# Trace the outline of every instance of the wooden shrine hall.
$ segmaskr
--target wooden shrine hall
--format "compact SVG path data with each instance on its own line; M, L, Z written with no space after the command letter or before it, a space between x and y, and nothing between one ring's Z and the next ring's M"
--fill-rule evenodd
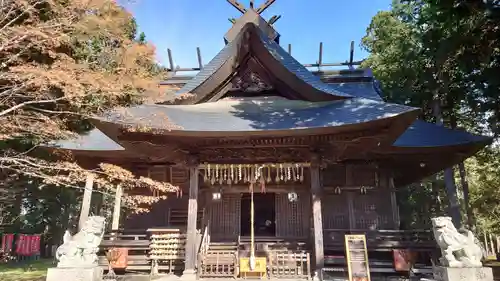
M116 163L138 174L177 185L184 191L181 196L172 195L152 205L148 213L120 217L119 202L110 233L101 245L103 251L112 248L126 248L128 257L123 269L130 271L182 273L186 276L196 274L199 278L216 277L246 277L253 273L271 278L320 278L328 271L341 274L347 270L344 255L344 234L366 234L371 272L398 274L392 262L392 253L396 249L432 252L435 246L430 233L422 230L401 230L395 189L420 180L462 161L490 143L491 139L417 120L420 109L384 102L370 70L358 68L337 72L311 71L279 45L280 34L272 26L279 16L267 21L260 15L273 1L268 1L257 8L247 8L235 1L228 1L242 13L225 35L226 46L206 65L193 77L169 79L162 84L179 86L174 98L157 104L147 104L113 110L91 119L96 128L79 139L59 142L59 149L69 149L78 161Z

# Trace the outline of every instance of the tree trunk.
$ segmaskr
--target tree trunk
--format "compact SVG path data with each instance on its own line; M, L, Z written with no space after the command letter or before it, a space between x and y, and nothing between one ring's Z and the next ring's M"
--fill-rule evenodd
M449 167L444 170L444 178L446 191L449 203L449 213L452 218L453 222L457 228L461 228L461 213L460 206L458 200L456 186L455 182L454 177L453 167ZM441 106L440 102L438 98L434 99L433 114L436 119L436 124L443 126L443 119L441 111Z
M464 201L467 217L467 225L470 230L473 230L475 225L474 217L471 206L470 207L469 190L469 186L467 177L467 173L465 167L464 162L462 162L458 165L460 176L461 184L463 191Z
M432 204L434 208L434 215L441 214L442 214L442 201L438 185L437 184L436 177L431 183L431 189L432 195L436 198L433 198L433 204Z

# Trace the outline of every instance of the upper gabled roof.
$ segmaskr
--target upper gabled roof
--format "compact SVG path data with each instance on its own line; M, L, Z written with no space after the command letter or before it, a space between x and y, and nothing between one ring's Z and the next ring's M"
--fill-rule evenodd
M231 82L231 78L240 71L245 71L242 68L246 67L245 61L250 57L254 58L268 75L273 76L274 80L281 85L290 87L287 91L293 92L301 99L308 101L324 101L349 98L353 97L322 82L320 78L314 75L307 69L284 50L258 27L253 23L246 23L233 41L229 42L218 55L191 80L182 88L176 94L193 94L192 103L197 103L211 101L212 97L220 92L228 89L227 85Z
M194 93L196 89L201 85L208 79L232 56L234 56L236 40L228 43L208 64L207 64L191 79L180 89L176 93L177 95L187 93Z
M364 98L370 99L378 101L383 101L379 94L373 81L364 82L363 80L359 82L344 82L328 83L328 85L334 89L338 90L351 95L355 97Z

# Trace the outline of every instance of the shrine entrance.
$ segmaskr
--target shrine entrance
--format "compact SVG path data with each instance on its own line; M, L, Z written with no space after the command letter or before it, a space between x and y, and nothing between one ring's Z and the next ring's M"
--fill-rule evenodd
M276 223L275 200L275 193L254 193L254 218L255 236L276 236ZM240 222L241 236L251 236L251 197L250 193L243 193L241 199L241 211Z

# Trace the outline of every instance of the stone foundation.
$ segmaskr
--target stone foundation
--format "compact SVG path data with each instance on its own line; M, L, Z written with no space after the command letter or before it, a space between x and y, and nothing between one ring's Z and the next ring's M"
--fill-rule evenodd
M492 269L488 267L472 268L458 268L442 267L438 266L434 268L434 280L439 281L493 281L493 274Z
M50 268L48 269L46 281L61 281L65 280L72 281L99 281L103 280L103 269L99 267L93 267L91 268Z

